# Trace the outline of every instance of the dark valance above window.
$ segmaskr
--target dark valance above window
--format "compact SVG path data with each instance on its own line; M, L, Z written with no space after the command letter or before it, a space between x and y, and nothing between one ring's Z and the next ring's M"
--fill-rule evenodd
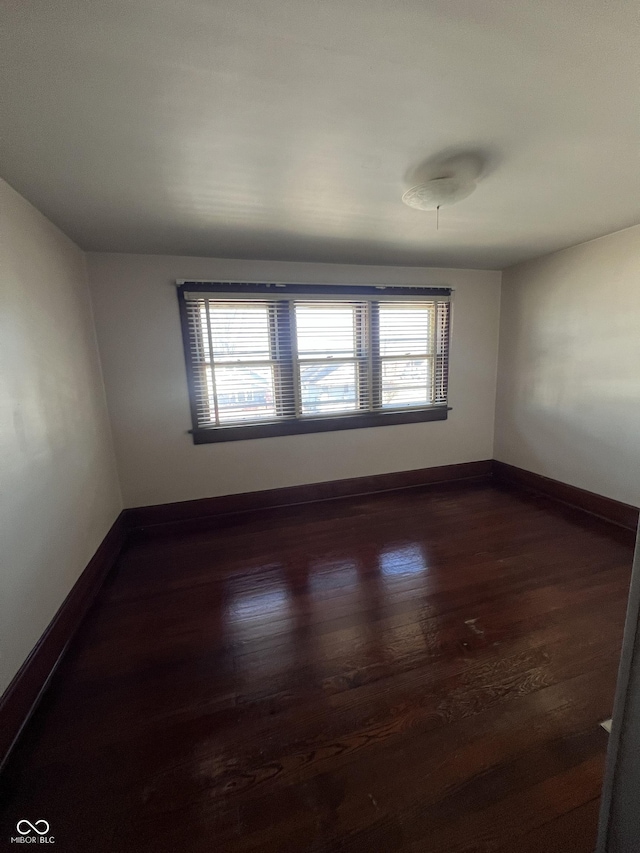
M446 419L450 307L450 288L441 288L209 283L182 282L178 288L195 443Z

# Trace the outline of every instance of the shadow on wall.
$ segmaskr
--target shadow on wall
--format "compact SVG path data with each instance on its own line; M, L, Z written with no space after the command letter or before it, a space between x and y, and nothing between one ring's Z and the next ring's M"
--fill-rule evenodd
M638 424L638 403L634 400L624 400L611 407L610 431L607 436L583 426L591 421L589 407L563 415L556 406L543 407L531 404L517 414L507 408L499 414L502 421L501 434L509 438L497 444L499 458L503 461L590 491L640 507L640 426L634 433L631 426L625 431L622 425ZM592 405L601 409L602 403L595 400ZM629 459L635 462L630 466Z

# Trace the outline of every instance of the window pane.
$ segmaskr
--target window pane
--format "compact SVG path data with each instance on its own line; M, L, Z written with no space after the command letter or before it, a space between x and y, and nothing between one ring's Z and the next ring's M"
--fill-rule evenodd
M417 359L413 360L382 361L382 407L397 407L426 405L432 403L432 364L430 359Z
M221 424L237 421L246 421L270 419L276 417L274 398L273 368L269 366L257 367L215 366L215 376L219 418Z
M434 308L433 303L420 304L409 303L399 304L389 304L381 303L379 308L380 324L380 352L382 356L421 355L431 353L433 346L433 330Z
M210 303L209 313L214 353L214 360L218 362L248 360L261 360L270 359L268 306L258 304Z
M300 367L302 413L305 415L322 414L345 411L354 411L357 407L356 370L355 364L333 364L327 361L318 363L306 363Z
M342 305L322 303L311 304L307 303L298 303L295 307L298 353L300 358L317 357L323 355L327 357L351 357L355 355L355 306L348 304Z

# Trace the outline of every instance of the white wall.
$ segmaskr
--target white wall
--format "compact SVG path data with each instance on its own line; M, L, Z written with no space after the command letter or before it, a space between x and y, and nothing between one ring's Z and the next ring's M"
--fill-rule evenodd
M513 267L503 273L499 371L496 417L495 455L497 459L636 506L640 505L640 225Z
M486 459L492 456L501 273L488 271L351 266L320 264L239 261L163 256L89 254L88 261L98 337L125 506L138 506ZM338 283L382 283L450 286L455 287L450 372L450 403L453 408L447 421L194 446L188 433L190 418L175 281L181 278L221 280Z
M85 258L77 247L8 185L0 180L0 459L0 694L20 667L118 515L121 505L86 277Z

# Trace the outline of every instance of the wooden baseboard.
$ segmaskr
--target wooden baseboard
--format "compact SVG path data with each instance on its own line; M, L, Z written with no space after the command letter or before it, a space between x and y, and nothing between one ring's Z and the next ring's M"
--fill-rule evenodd
M133 508L125 511L128 530L149 533L199 529L220 515L250 511L269 509L319 501L370 494L471 479L489 479L492 471L492 460L480 461L318 483L172 503Z
M635 507L601 495L495 460L492 467L494 480L546 495L554 500L581 510L631 531L636 531L639 517L639 509Z
M126 539L125 517L122 512L116 520L32 651L0 699L0 769L49 683L52 676L74 635L119 555Z

